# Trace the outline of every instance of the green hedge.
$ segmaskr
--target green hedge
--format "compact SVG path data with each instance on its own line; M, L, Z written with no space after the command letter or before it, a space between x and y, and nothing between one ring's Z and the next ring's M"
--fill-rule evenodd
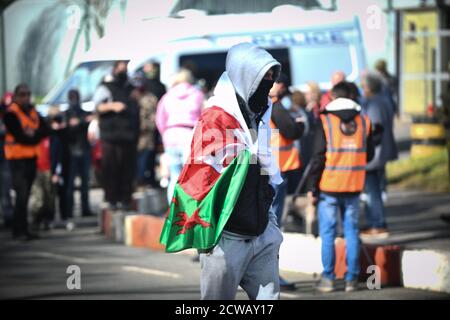
M389 183L395 187L403 189L415 189L427 191L450 192L450 182L448 158L448 152L444 151L443 152L437 153L427 158L411 158L403 159L389 163L387 166L387 178Z

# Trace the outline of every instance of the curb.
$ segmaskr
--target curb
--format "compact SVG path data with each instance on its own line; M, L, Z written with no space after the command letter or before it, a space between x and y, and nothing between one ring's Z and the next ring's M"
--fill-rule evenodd
M407 288L428 290L433 291L450 293L450 252L446 252L437 250L425 250L404 250L401 257L401 268L403 280L403 285Z
M149 215L130 215L125 218L125 244L129 246L136 247L143 247L161 251L165 249L165 246L159 243L160 235L163 228L164 223L165 219L161 217L157 217Z
M434 250L423 250L408 249L395 245L381 245L362 243L360 255L360 281L367 281L374 273L373 269L368 267L374 265L378 266L380 283L383 286L402 286L406 288L427 290L450 293L450 252L446 252ZM100 220L101 231L107 238L131 247L147 248L158 251L164 251L165 247L158 242L165 221L165 217L137 214L113 213L103 209ZM321 239L310 235L295 233L283 233L284 240L280 248L279 257L279 264L280 270L297 272L316 275L320 275L323 271L321 259ZM337 238L335 242L336 254L335 270L337 279L342 279L347 269L345 256L346 252L345 239ZM184 250L178 254L196 255L196 249Z
M321 274L323 270L321 259L321 239L310 235L294 233L283 233L284 240L280 249L280 270L298 272L316 275ZM397 246L387 246L367 244L361 244L360 261L361 270L360 275L360 281L365 281L374 273L367 270L370 265L378 265L380 272L380 283L384 286L397 286L401 285L401 247ZM341 238L336 238L335 243L336 256L335 271L337 279L343 279L347 270L346 261L346 253L345 240Z

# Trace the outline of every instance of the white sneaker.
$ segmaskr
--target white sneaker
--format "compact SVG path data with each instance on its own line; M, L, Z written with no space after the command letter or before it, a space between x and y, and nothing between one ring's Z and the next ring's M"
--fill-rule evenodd
M66 224L66 228L68 231L72 231L74 230L76 226L75 223L70 221L71 222L67 222Z

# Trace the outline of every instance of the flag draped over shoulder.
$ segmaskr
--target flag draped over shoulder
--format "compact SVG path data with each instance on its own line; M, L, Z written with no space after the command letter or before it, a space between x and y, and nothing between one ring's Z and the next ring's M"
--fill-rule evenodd
M233 87L225 71L214 90L215 95L208 102L209 106L204 110L194 131L190 154L183 168L175 188L161 235L160 242L165 245L167 252L177 252L189 248L193 248L206 250L216 245L238 199L241 190L245 181L250 163L257 156L260 163L264 166L277 168L275 161L267 152L260 156L258 149L258 143L253 142L248 128L237 103ZM280 183L281 179L278 172L270 177L275 177L275 183ZM268 126L271 111L271 107L265 120Z
M234 135L235 130L242 130L238 121L220 107L210 107L204 111L194 132L189 159L181 173L173 195L168 214L161 236L161 242L166 245L166 252L175 252L189 248L206 249L213 247L217 242L238 198L247 173L251 155L250 151L245 149L245 145Z

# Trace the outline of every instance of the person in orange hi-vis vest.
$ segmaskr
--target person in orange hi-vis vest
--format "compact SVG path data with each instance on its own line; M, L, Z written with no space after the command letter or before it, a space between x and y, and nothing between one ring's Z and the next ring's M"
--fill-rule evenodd
M301 166L299 151L294 144L295 140L300 139L304 131L304 119L300 117L293 119L286 107L289 107L283 98L287 96L289 84L289 79L285 74L281 74L277 81L274 84L269 94L273 102L273 106L270 124L272 129L271 142L272 151L276 158L280 169L281 175L284 181L279 185L275 187L275 196L271 208L272 211L277 217L278 224L281 228L283 219L284 204L288 189L288 179L295 179L295 175L299 175ZM295 286L285 280L280 276L280 285L281 289L294 290Z
M335 250L334 243L337 231L337 215L339 209L343 220L343 230L345 235L346 245L347 272L345 276L346 285L344 289L348 292L357 290L359 271L359 231L358 227L360 194L364 187L367 163L373 157L374 149L369 118L360 114L361 106L354 101L349 99L353 94L351 85L347 82L342 82L334 86L331 93L333 100L326 108L319 121L313 139L313 154L310 162L311 166L307 182L308 198L309 202L314 204L318 202L317 208L319 224L319 232L322 242L321 256L324 270L317 289L322 292L329 292L334 291L335 270Z
M4 148L5 158L9 161L12 178L12 186L16 194L16 198L13 215L13 229L12 227L13 238L25 237L29 241L37 236L29 232L27 219L28 211L27 207L32 185L36 174L36 161L39 151L39 142L50 133L50 129L31 103L31 93L29 87L25 84L20 84L15 88L13 102L9 107L4 117L4 122L6 129L5 144Z

